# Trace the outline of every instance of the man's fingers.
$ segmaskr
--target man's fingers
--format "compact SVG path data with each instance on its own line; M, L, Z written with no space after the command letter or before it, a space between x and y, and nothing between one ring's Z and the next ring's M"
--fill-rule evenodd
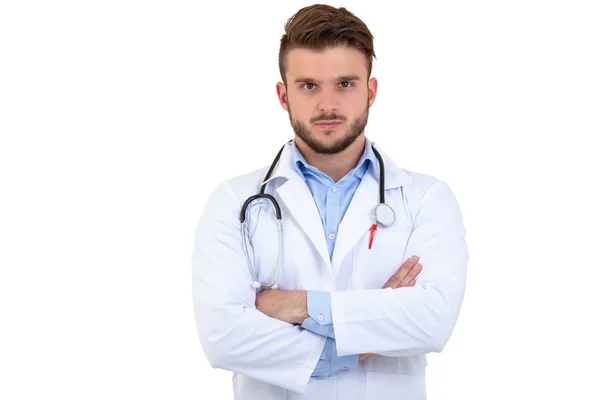
M396 288L399 283L397 280L396 274L393 274L388 280L384 286L384 288Z
M400 287L407 287L411 281L415 280L416 276L420 273L422 269L422 265L420 263L416 263L413 267L405 277L400 284Z
M409 273L412 268L418 261L418 257L414 256L405 261L395 274L387 281L391 283L390 287L395 288L399 287L400 284L408 273Z
M401 284L405 278L411 271L417 262L418 262L419 258L418 256L413 256L406 260L399 269L388 281L383 288L390 288L394 289L402 286Z

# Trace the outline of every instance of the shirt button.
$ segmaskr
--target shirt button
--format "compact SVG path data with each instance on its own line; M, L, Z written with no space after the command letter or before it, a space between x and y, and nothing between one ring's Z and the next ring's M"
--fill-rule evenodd
M320 314L317 318L318 321L323 321L324 317L321 315Z
M333 240L335 237L336 236L332 233L330 233L328 237L329 237L329 239Z
M334 194L337 190L337 187L335 186L334 185L331 189L333 193L334 191Z

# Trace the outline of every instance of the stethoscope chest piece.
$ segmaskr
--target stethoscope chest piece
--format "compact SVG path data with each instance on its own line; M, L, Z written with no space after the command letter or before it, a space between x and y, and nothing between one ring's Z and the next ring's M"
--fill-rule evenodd
M375 209L375 214L376 222L381 225L385 227L389 227L394 223L395 219L395 214L392 208L388 204L384 203L379 203Z

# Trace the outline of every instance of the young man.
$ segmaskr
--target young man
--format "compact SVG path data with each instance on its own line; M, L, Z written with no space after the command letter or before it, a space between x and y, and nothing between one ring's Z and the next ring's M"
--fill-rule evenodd
M442 180L400 168L364 135L368 114L377 94L377 80L370 77L373 54L373 38L366 25L344 8L316 5L301 9L287 22L280 48L281 81L276 87L280 104L288 113L295 135L269 167L220 183L209 199L196 232L193 260L193 294L197 326L204 353L213 367L232 371L235 399L341 399L425 399L426 353L442 351L451 334L460 311L465 287L468 253L460 209L449 186ZM266 196L251 198L262 190Z

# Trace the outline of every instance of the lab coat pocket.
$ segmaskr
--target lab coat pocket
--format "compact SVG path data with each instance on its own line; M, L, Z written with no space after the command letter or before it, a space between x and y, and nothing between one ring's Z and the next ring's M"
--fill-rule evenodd
M366 400L380 400L391 399L414 400L426 400L425 381L425 376L421 375L409 375L375 372L366 372Z

